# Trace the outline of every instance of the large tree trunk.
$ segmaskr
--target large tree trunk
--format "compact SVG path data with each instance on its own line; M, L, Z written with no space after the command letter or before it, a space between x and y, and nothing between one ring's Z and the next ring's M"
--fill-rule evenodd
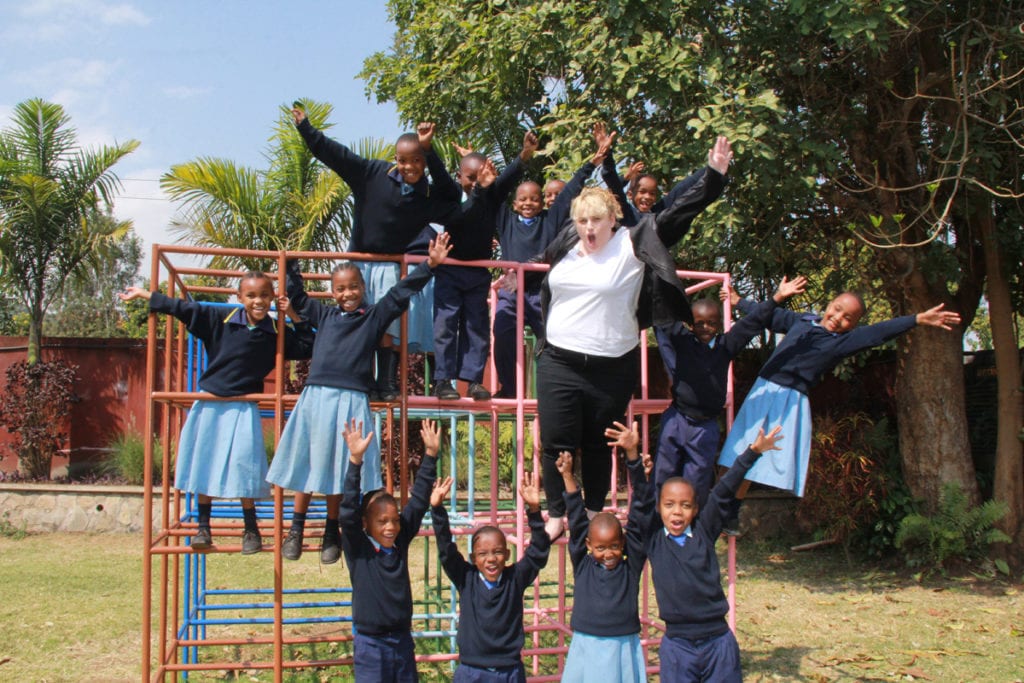
M980 499L968 438L963 372L962 330L950 332L928 327L918 327L900 339L901 369L897 377L896 388L899 443L905 481L914 497L922 501L930 512L936 508L943 485L953 482L963 490L972 504L977 504ZM949 300L944 288L929 286L920 269L920 264L916 263L905 283L904 294L908 303L908 312L919 312L945 301L949 306Z
M1021 390L1021 373L1019 352L1013 327L1013 311L1009 286L1005 276L995 233L994 218L989 210L975 217L984 249L987 274L987 295L997 377L997 438L993 497L1008 504L1008 513L998 526L1012 539L1011 543L997 546L997 550L1016 571L1024 565L1024 457L1024 448L1020 436L1024 427L1024 395Z

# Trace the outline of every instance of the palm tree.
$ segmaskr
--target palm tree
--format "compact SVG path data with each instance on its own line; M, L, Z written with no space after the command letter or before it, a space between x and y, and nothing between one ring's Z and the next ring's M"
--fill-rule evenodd
M65 280L104 242L121 238L131 227L130 222L97 220L103 206L109 209L113 193L121 186L111 167L140 145L134 140L94 149L83 149L77 143L76 132L62 106L36 98L17 104L11 118L11 127L0 132L0 278L7 287L16 291L29 316L28 364L33 366L38 360L43 321L48 308L63 292Z
M266 155L269 166L265 171L240 166L229 160L204 157L174 166L161 178L161 187L181 205L182 215L173 224L174 231L196 246L263 250L342 251L350 233L352 198L348 186L334 173L315 160L294 126L289 106L282 106ZM367 158L388 158L393 155L393 146L378 140L362 139L353 147L353 151ZM209 265L214 268L267 268L268 260L233 257L214 257ZM326 130L332 109L329 104L303 101L307 116L316 127Z

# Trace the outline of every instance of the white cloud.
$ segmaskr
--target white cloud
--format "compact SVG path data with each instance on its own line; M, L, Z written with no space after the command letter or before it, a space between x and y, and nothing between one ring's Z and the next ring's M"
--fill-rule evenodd
M185 100L207 94L212 92L212 88L208 86L199 87L189 86L168 86L163 88L163 94L172 99Z
M108 85L121 65L120 60L112 61L97 59L64 58L39 65L19 72L12 77L15 82L31 85L38 90L48 89L99 88Z
M99 33L99 26L145 26L151 22L151 18L136 6L130 3L103 2L96 0L31 0L19 4L16 11L23 21L15 22L4 31L4 37L12 41L25 42L56 42L84 32Z

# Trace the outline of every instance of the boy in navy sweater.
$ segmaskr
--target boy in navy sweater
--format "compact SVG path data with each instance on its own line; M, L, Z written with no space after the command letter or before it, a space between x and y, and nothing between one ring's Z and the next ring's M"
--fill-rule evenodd
M351 453L345 484L340 520L343 547L352 583L352 609L355 681L369 683L418 681L411 630L413 608L408 565L409 546L419 530L430 501L432 488L450 488L451 478L436 483L436 458L440 445L440 429L432 420L423 420L420 431L425 449L408 504L399 512L396 498L381 489L369 492L360 500L360 476L362 460L373 434L362 435L363 424L353 419L343 433Z
M573 473L573 455L563 451L556 464L565 484L564 496L570 524L569 551L574 573L574 589L571 624L574 633L562 677L563 683L583 683L599 680L609 683L639 683L646 680L646 662L640 641L639 590L646 553L642 529L653 511L654 497L638 453L639 436L635 421L631 429L617 422L605 432L610 445L619 447L626 452L628 474L632 488L632 500L625 532L616 516L605 511L589 517Z
M591 160L583 165L557 195L549 209L545 209L545 197L539 184L532 181L523 182L516 190L511 210L504 206L498 215L497 230L502 260L524 263L532 260L547 249L568 219L572 201L577 197L596 168L604 163L616 135L606 135L602 127L595 128L594 135L597 150ZM495 368L501 387L497 396L501 398L514 398L516 394L516 348L523 340L516 337L516 296L513 279L505 278L510 285L499 290L493 324ZM529 325L538 339L545 335L540 303L542 277L529 277L536 274L527 273L524 300L524 324Z
M672 404L662 414L655 458L654 485L659 488L669 477L682 475L695 487L698 505L704 504L713 482L714 463L718 452L720 435L718 419L726 399L728 368L734 357L771 322L773 312L789 298L804 291L807 279L799 277L792 281L784 278L773 296L764 302L751 306L746 315L722 335L722 312L719 304L706 298L692 303L694 321L691 329L680 323L655 328L659 352L672 380Z
M375 254L404 254L430 222L445 224L458 220L461 212L461 190L444 169L444 164L431 147L435 126L431 123L420 123L416 133L402 134L395 143L395 162L362 158L344 145L328 138L311 124L302 108L295 107L292 112L295 123L307 146L315 157L338 174L350 188L354 199L352 225L348 251ZM400 322L396 320L382 339L377 354L377 393L382 401L396 398L397 353L393 347L400 330ZM367 302L373 304L397 282L399 270L397 264L389 262L360 263L366 285ZM424 173L430 171L433 184L429 183Z
M547 563L550 545L540 510L539 474L526 473L518 491L526 506L532 539L522 558L513 565L507 565L509 550L504 533L494 526L483 526L476 530L471 539L471 563L465 560L452 537L447 512L443 503L451 484L439 485L431 495L432 517L441 563L460 595L460 610L457 639L461 659L453 680L457 682L503 683L526 682L521 655L525 635L523 627L523 594Z
M777 426L767 436L761 431L732 468L720 479L711 492L706 507L698 506L694 486L681 477L669 478L661 488L656 512L649 515L645 529L648 554L660 617L665 623L666 630L659 649L661 682L668 683L704 681L742 681L738 644L726 621L728 606L722 587L715 545L728 511L728 507L747 471L762 453L776 449L776 442L782 439Z
M469 383L469 395L475 400L488 400L491 393L481 384L490 349L490 326L488 302L491 280L488 268L445 265L438 268L435 277L434 305L435 381L432 393L442 400L459 399L459 394L452 381L461 378ZM447 226L454 245L449 257L465 261L490 259L498 215L505 207L505 201L519 180L538 146L537 138L531 131L524 135L522 150L495 180L493 164L482 154L470 151L461 159L458 180L464 196L468 198L479 181L486 186L476 197L482 204L478 220L459 220Z

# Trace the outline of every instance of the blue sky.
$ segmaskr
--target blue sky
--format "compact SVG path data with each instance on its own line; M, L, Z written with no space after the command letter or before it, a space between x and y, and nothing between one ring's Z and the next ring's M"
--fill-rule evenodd
M146 241L145 264L149 261L149 244L174 242L166 230L175 208L162 197L157 180L171 165L203 156L227 158L252 167L264 167L263 153L280 105L304 96L335 105L333 136L344 142L368 136L393 139L401 132L395 107L367 102L362 81L356 78L365 57L390 45L392 33L383 2L344 1L295 3L181 0L166 2L121 2L117 0L31 0L0 3L0 126L7 127L14 104L35 96L64 105L85 146L134 138L142 142L138 150L115 167L125 187L114 208L118 218L134 220L136 232Z

